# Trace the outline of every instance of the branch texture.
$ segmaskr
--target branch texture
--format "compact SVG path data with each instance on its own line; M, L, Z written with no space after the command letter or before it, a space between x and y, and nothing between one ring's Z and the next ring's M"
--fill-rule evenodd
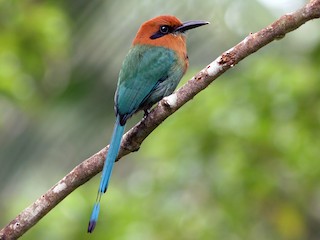
M249 34L244 40L229 50L225 52L201 71L173 94L161 100L157 106L153 109L149 115L126 133L122 140L121 148L118 159L134 151L137 151L144 140L148 135L168 117L205 88L223 73L251 54L257 51L272 41L282 39L287 33L296 29L308 21L316 18L320 18L320 0L312 0L302 8L292 13L284 15L270 25L264 28L258 32ZM32 204L25 209L0 231L0 240L15 239L21 236L34 225L60 202L73 191L101 171L104 163L105 156L108 150L107 146L81 163Z

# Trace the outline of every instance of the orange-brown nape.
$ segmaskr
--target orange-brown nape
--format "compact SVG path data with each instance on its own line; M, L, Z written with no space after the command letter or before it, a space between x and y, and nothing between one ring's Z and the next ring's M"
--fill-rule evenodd
M177 53L182 57L187 56L186 49L186 38L182 32L175 32L173 31L184 24L178 19L174 16L166 15L162 15L164 16L159 16L149 20L142 24L136 35L136 36L133 42L133 46L138 44L143 45L150 45L164 47L174 50ZM153 39L152 36L157 36ZM162 30L165 33L161 33ZM166 34L165 31L169 31Z

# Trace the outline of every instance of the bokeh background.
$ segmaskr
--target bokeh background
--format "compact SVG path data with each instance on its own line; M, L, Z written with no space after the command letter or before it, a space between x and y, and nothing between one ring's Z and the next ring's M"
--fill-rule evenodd
M167 120L146 139L139 152L128 155L116 164L108 194L104 196L100 218L94 234L89 236L86 232L88 220L95 198L100 175L76 190L20 239L120 239L126 240L147 239L289 239L320 239L320 85L320 21L316 20L308 23L279 41L272 43L234 67ZM245 1L225 0L133 1L123 0L64 1L52 0L0 0L0 226L4 226L22 210L29 205L79 163L108 144L114 123L113 98L120 66L141 23L159 14L173 14L184 20L200 19L210 21L210 25L191 31L188 35L190 68L182 84L222 53L243 39L251 32L258 31L282 15L304 6L305 0L255 0ZM129 121L129 128L143 116L139 114Z

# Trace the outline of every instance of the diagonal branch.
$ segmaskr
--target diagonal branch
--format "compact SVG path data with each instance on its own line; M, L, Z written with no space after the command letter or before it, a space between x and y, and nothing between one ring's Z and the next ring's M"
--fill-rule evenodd
M246 57L260 49L272 41L282 39L287 33L296 29L308 21L316 18L320 18L320 0L312 0L302 8L292 13L284 15L270 25L258 32L249 34L244 40L229 50L225 52L201 71L173 94L163 99L152 111L149 115L126 133L123 138L119 158L123 157L133 151L137 151L144 140L148 135L168 117L205 88L218 77L230 68ZM73 191L101 171L108 148L107 146L77 166L43 195L39 198L31 205L24 210L0 231L0 240L15 239L21 236L34 225L60 202Z

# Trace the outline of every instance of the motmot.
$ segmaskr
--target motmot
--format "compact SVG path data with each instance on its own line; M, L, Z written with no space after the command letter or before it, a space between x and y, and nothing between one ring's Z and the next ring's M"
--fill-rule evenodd
M122 137L124 133L126 122L132 115L141 110L147 115L151 108L155 104L163 98L169 95L174 91L189 66L186 44L186 40L185 31L208 24L206 21L192 21L182 22L174 16L162 15L151 19L143 23L140 27L133 41L132 46L124 60L119 74L117 87L114 99L115 104L114 106L116 118L113 132L109 147L104 164L96 201L93 208L88 227L88 232L91 233L94 229L97 222L100 209L100 203L101 197L107 190L113 167L119 151Z

